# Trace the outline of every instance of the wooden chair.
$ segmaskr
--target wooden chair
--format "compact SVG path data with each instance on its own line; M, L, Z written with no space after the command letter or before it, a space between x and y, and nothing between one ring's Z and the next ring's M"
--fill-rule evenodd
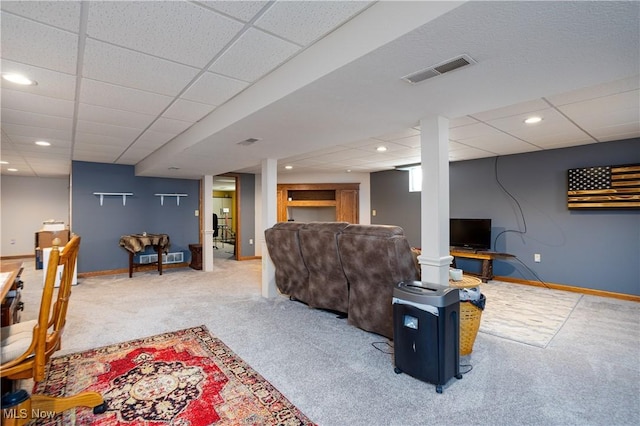
M47 268L38 319L14 324L1 329L1 339L2 363L0 367L0 377L11 380L32 379L36 382L42 381L45 376L46 367L53 353L61 348L61 339L66 322L66 315L80 242L80 236L73 236L60 253L58 238L54 240ZM86 392L66 397L53 397L39 394L29 395L25 390L19 390L2 396L2 424L8 426L21 426L30 421L33 413L59 413L78 406L92 407L95 414L103 413L107 408L101 395L96 392ZM59 266L62 266L58 291L54 303L55 284Z

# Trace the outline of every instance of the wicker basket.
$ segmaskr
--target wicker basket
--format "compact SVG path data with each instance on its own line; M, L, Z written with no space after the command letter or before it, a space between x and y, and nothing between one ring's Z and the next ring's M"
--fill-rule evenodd
M459 310L460 312L460 335L459 350L461 356L468 355L472 352L474 343L479 329L482 312L482 310L473 304L467 301L461 301Z

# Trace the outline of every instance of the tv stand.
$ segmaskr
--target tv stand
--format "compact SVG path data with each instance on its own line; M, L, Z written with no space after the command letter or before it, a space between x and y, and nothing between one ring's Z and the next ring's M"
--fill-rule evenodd
M480 275L482 282L485 283L494 278L493 271L493 259L505 259L515 257L514 255L490 251L483 251L469 250L457 248L450 248L450 254L454 257L452 266L456 268L456 257L474 259L482 261L482 271Z

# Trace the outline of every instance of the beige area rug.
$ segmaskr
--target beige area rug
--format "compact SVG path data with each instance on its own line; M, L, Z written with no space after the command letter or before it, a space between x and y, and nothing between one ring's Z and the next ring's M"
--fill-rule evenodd
M538 347L546 348L553 338L560 330L581 298L581 294L532 286L492 281L481 286L481 291L486 297L486 305L481 318L480 332Z

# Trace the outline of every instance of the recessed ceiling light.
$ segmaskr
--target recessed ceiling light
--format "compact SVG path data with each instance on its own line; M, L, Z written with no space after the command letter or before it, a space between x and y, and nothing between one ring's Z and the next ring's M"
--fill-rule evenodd
M2 160L1 162L0 160L0 164L9 164L9 162Z
M35 144L41 146L49 146L52 144L46 141L36 141Z
M15 168L8 168L7 170L11 172L16 172L19 170Z
M542 121L542 118L538 116L533 116L524 120L525 123L528 124L534 124L538 123Z
M346 171L347 173L351 173L353 171L351 169L347 169Z
M19 74L7 73L6 74L2 74L2 78L8 81L16 84L28 86L29 85L37 85L37 82Z
M380 152L384 152L387 151L387 147L383 146L378 146L376 149L376 151Z
M287 165L286 164L285 169L290 170L294 167L290 165Z
M171 166L167 168L169 169L167 170L177 170L181 169L179 167Z

